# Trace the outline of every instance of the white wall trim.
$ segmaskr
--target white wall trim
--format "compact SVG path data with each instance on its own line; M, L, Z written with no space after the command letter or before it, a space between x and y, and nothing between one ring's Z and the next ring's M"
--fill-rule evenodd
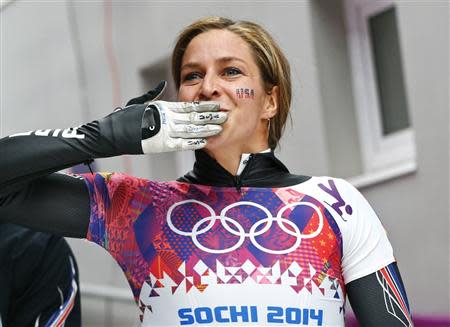
M367 22L370 16L394 6L395 2L391 0L378 1L374 0L345 0L346 25L354 94L359 136L361 143L361 151L363 159L363 172L369 173L393 169L404 164L415 166L416 155L414 131L411 127L386 136L383 135L376 77L374 60L372 53L369 31Z
M347 179L352 185L359 189L367 187L390 180L391 179L414 173L417 171L417 166L416 162L408 162L396 166L373 172L367 173L357 176L352 177Z
M0 0L0 11L6 8L6 7L14 2L19 1L17 0Z

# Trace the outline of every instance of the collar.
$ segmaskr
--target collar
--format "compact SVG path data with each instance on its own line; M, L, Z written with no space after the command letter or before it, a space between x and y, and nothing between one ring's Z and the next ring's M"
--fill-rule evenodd
M201 150L196 150L195 155L196 160L192 171L177 180L177 181L211 186L226 187L235 187L239 192L242 187L282 187L294 185L301 183L309 179L311 177L291 174L286 167L281 161L277 159L272 151L246 155L247 162L240 175L235 176L230 173L205 152Z
M237 174L235 175L241 175L241 174L246 166L250 157L253 154L249 153L243 153L241 156L240 163L238 167ZM267 153L271 152L271 149L269 148L265 150L258 153Z

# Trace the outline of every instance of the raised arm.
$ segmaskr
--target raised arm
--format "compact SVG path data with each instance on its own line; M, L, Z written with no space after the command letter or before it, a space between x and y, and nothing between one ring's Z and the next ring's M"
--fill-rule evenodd
M202 148L206 143L206 137L219 133L222 129L220 125L226 120L226 113L218 112L219 106L214 103L181 103L157 101L147 104L136 104L114 112L104 118L76 128L32 131L11 135L0 140L0 221L7 221L24 225L37 230L55 233L66 236L85 237L87 228L90 210L89 197L83 181L75 177L52 173L71 166L94 159L129 154L139 154Z
M57 171L92 159L129 153L131 154L142 153L140 145L141 135L140 126L145 105L138 105L128 110L124 110L110 115L101 120L90 123L77 128L33 131L11 135L0 140L0 216L0 221L5 221L21 224L36 230L74 237L85 237L89 220L90 206L87 190L82 180L62 174L51 174Z

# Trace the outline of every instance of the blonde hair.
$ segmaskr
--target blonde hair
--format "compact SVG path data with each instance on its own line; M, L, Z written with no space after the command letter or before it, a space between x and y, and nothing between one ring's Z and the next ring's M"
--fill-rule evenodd
M189 44L193 38L202 33L215 29L231 31L242 38L250 47L252 51L257 65L260 71L265 90L269 93L274 86L278 86L278 112L271 120L269 127L269 137L268 141L270 148L275 149L280 139L286 122L289 115L292 94L290 72L290 66L282 51L268 32L259 25L255 23L247 21L235 21L221 17L207 17L194 22L181 31L178 38L172 54L172 74L177 90L180 86L181 65L184 54Z

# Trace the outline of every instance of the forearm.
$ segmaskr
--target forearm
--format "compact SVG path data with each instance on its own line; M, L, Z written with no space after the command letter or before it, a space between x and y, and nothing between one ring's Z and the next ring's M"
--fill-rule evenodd
M146 105L136 105L128 110L124 110L111 114L104 118L74 129L41 130L11 135L0 140L0 221L20 224L36 230L72 237L85 237L90 215L90 207L88 191L83 180L60 174L51 174L57 171L92 159L114 156L124 154L137 154L142 153L141 140L141 122Z
M413 326L408 302L400 274L397 267L396 263L393 263L372 274L351 282L347 286L347 291L352 308L361 326L396 326L403 327L408 326Z
M4 196L18 190L28 183L38 178L60 170L92 159L115 156L125 154L142 154L141 139L141 126L145 105L137 105L129 110L123 110L109 115L101 120L86 124L76 129L35 131L11 135L0 140L0 197Z

